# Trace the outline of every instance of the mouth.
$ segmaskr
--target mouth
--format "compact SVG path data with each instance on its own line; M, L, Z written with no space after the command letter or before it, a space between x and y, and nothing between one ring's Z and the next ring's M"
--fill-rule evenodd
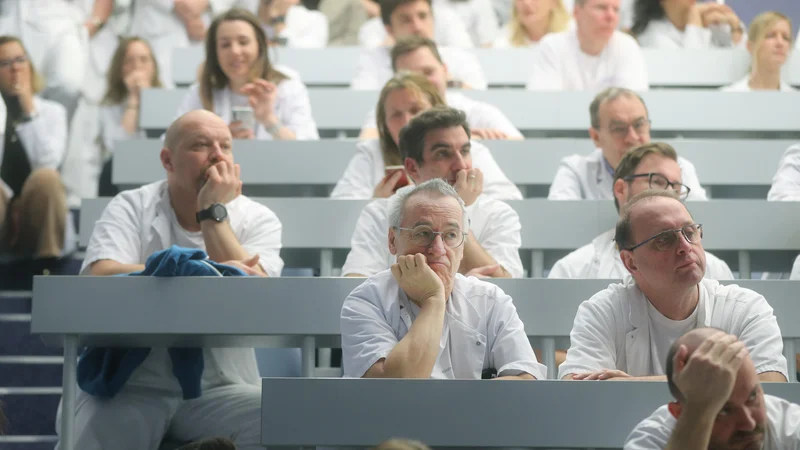
M696 261L692 260L691 260L683 263L677 267L678 270L683 269L689 267L693 265L696 265Z
M433 268L434 266L449 267L449 263L445 261L428 261L428 265Z

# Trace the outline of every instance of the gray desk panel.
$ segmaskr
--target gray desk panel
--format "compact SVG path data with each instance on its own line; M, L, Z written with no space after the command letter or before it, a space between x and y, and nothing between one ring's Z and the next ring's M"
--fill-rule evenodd
M470 380L283 379L262 379L262 444L269 446L372 446L392 437L403 437L419 440L435 448L452 446L467 447L621 448L628 434L638 422L647 417L657 408L672 399L664 382L630 382L626 383L541 381L531 382L489 382ZM765 383L765 392L796 402L800 401L800 386L783 383Z
M727 85L742 78L747 73L750 62L749 54L741 49L725 50L643 49L649 80L652 87L702 87L711 88ZM360 48L354 47L334 47L323 49L273 49L270 55L273 62L298 72L303 81L310 86L349 86L355 75ZM533 71L533 49L474 49L490 86L524 87ZM172 61L174 82L178 85L189 85L195 81L197 67L204 58L203 48L175 48ZM800 85L799 57L793 56L785 67L784 76L791 84Z
M242 167L242 178L246 189L255 185L334 186L341 177L354 153L358 140L337 140L276 142L243 140L235 142L235 159ZM679 154L693 163L703 184L709 186L770 186L779 160L784 151L796 142L788 140L683 139L669 139L664 141L674 146ZM590 139L555 139L528 139L524 141L492 141L487 143L495 159L511 181L520 186L549 186L562 158L574 154L588 154L594 149ZM113 178L116 185L137 186L164 179L164 170L158 157L163 144L160 139L118 140L114 153Z
M773 92L743 93L725 93L713 91L651 91L643 94L656 130L665 133L751 133L766 134L773 133L790 134L799 132L797 118L800 114L800 93ZM589 125L587 109L593 97L591 92L537 92L512 90L470 91L470 97L491 103L501 109L518 128L524 131L585 133ZM308 90L313 114L319 129L323 131L354 131L360 129L368 110L374 108L378 92L315 88ZM164 130L172 121L185 93L183 89L148 89L143 92L140 126L146 130Z
M704 224L704 247L709 250L800 250L800 230L797 226L800 215L800 202L768 202L760 200L714 200L707 202L688 202L688 208L697 221ZM543 199L528 199L508 202L519 214L522 227L522 249L545 250L575 249L586 244L599 234L614 227L618 215L610 201L568 201L556 202ZM283 223L283 247L306 249L347 249L358 218L367 201L357 200L335 200L323 198L254 198L272 209ZM83 200L80 229L80 245L87 245L96 220L109 200L102 198Z

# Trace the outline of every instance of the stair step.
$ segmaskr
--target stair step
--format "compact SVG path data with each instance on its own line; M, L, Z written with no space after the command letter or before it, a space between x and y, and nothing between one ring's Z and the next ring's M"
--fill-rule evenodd
M0 397L4 405L4 410L9 422L7 435L55 435L55 422L58 406L61 396L60 394L11 394Z
M7 387L41 387L62 386L62 364L35 364L13 363L0 363L0 386Z
M4 316L0 316L0 333L3 337L0 341L0 355L7 356L26 356L63 355L63 349L56 347L46 345L43 341L40 336L34 336L30 334L30 324L29 320L14 320L16 317Z
M27 291L0 291L0 314L31 314L31 293Z

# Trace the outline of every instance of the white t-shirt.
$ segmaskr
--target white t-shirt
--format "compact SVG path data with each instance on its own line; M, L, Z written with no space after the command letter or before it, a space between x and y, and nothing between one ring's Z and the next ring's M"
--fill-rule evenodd
M550 187L548 195L548 200L613 200L613 175L608 169L601 149L597 149L588 155L572 155L562 159ZM687 200L708 200L706 192L700 184L695 168L691 162L679 156L677 161L681 171L683 183L691 189Z
M393 75L391 60L391 49L387 47L367 48L361 52L357 64L356 74L351 83L351 88L361 90L381 90L385 84ZM488 85L481 65L475 54L468 50L452 47L439 46L438 51L454 80L462 81L474 89L485 90Z
M779 163L777 172L773 178L771 187L768 193L767 201L800 201L800 143L789 147L782 156Z
M374 189L378 185L385 175L385 164L378 139L359 142L356 147L356 152L350 161L343 175L334 188L331 197L341 199L369 199L373 197ZM488 197L500 200L522 200L522 194L518 187L509 180L497 164L488 148L476 141L471 141L472 146L471 151L473 163L473 167L480 169L484 176L484 185L483 194Z
M651 330L647 310L647 299L637 286L633 278L629 276L621 283L611 285L580 305L570 335L570 347L565 361L559 368L559 379L569 374L575 374L607 369L621 370L632 376L664 375L651 370ZM754 291L733 284L721 285L715 280L704 279L698 284L699 296L697 326L718 328L738 337L749 350L757 372L780 372L788 379L786 361L782 353L783 348L781 333L772 309L765 298Z
M526 86L527 90L548 91L568 90L577 91L589 91L600 90L610 87L623 87L639 91L648 91L648 78L644 58L638 45L632 37L619 31L615 32L602 52L596 56L586 54L580 48L576 29L568 29L567 31L549 34L541 39L533 54L534 62L533 74Z
M96 261L108 259L124 264L144 264L149 256L174 244L205 250L205 244L200 233L188 232L179 225L170 201L166 181L159 181L136 189L124 191L111 200L94 226L80 273L89 274L90 266ZM271 278L279 276L284 263L280 256L282 226L275 214L265 206L241 195L226 205L232 230L242 247L251 255L256 254L260 256L259 263ZM222 349L204 349L203 353L206 364L201 383L204 388L228 384L258 384L260 380L253 350L226 348ZM139 386L156 386L180 393L180 386L171 372L171 361L166 349L152 349L146 360L134 370L127 384Z
M762 450L800 450L800 407L781 398L764 394L764 399L767 415L767 423ZM669 412L667 404L655 410L653 414L639 423L629 435L626 440L623 450L656 450L665 448L678 421Z
M548 278L561 279L622 279L629 275L622 261L614 239L615 230L612 229L598 236L590 243L570 253L556 262L548 274ZM706 267L705 278L720 280L730 280L734 279L733 273L725 262L709 252L705 252L706 260Z
M494 40L497 36L499 26L492 5L491 0L471 0L461 1L435 0L434 4L438 5L443 4L449 5L457 14L468 31L472 42L476 47L491 45Z
M515 278L521 277L524 272L519 254L521 243L521 225L517 213L506 203L481 195L474 203L465 209L470 220L469 228L480 245ZM342 275L357 274L369 276L388 269L396 261L396 257L390 253L388 246L389 219L391 199L380 198L373 201L365 207L357 222L351 241L351 249L342 268Z
M473 44L468 31L455 10L447 3L436 2L433 6L434 20L434 40L439 47L444 46L463 48L472 48ZM380 17L375 17L366 21L361 27L358 34L359 47L374 48L383 46L387 36L386 29Z
M750 80L750 76L748 75L742 79L727 86L721 88L720 90L724 92L751 92L753 91L749 85ZM780 85L780 92L791 92L796 90L792 86L785 82L786 81L781 80Z
M481 379L482 370L490 368L497 369L497 376L513 376L527 373L539 379L546 379L546 368L537 361L511 298L495 285L478 279L457 274L451 296L447 303L439 354L431 374L433 379ZM388 269L372 276L350 294L344 302L341 314L341 328L344 377L363 377L369 368L382 358L386 358L391 351L408 332L420 311L419 307L409 300Z
M501 131L511 137L523 138L522 134L499 108L486 102L475 100L470 98L462 92L456 91L451 91L446 93L446 103L451 107L463 111L466 115L468 124L472 130L479 129L495 129ZM368 114L364 124L362 128L373 129L377 128L376 117L376 110L372 109Z
M652 373L665 373L664 367L669 350L672 345L677 339L690 330L697 328L698 307L696 308L688 318L676 321L668 318L661 314L648 300L647 305L647 309L650 332L650 364Z

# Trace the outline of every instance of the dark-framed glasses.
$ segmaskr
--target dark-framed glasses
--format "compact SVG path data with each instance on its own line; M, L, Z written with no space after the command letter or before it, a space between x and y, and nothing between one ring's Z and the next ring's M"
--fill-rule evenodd
M650 188L653 189L666 190L671 189L678 195L681 200L685 200L688 196L691 189L687 186L678 182L670 182L664 175L654 172L649 173L635 174L622 178L626 181L632 181L637 178L648 178L648 183Z
M656 248L660 251L664 251L673 249L677 243L680 235L684 237L688 243L694 245L700 243L703 237L702 224L696 223L692 223L678 229L666 230L651 237L638 244L626 249L632 251L652 241L653 241Z
M640 118L631 123L612 122L608 129L610 133L616 137L621 139L628 135L629 129L633 128L637 135L641 135L650 131L651 123L650 119L646 118Z
M10 67L15 63L23 64L28 61L27 57L23 55L14 58L8 59L0 59L0 69L4 69Z
M443 243L450 248L456 248L463 244L467 233L456 227L449 227L441 231L435 231L429 226L421 225L413 228L393 227L394 229L408 232L412 242L415 246L428 247L433 243L437 235L441 236Z

